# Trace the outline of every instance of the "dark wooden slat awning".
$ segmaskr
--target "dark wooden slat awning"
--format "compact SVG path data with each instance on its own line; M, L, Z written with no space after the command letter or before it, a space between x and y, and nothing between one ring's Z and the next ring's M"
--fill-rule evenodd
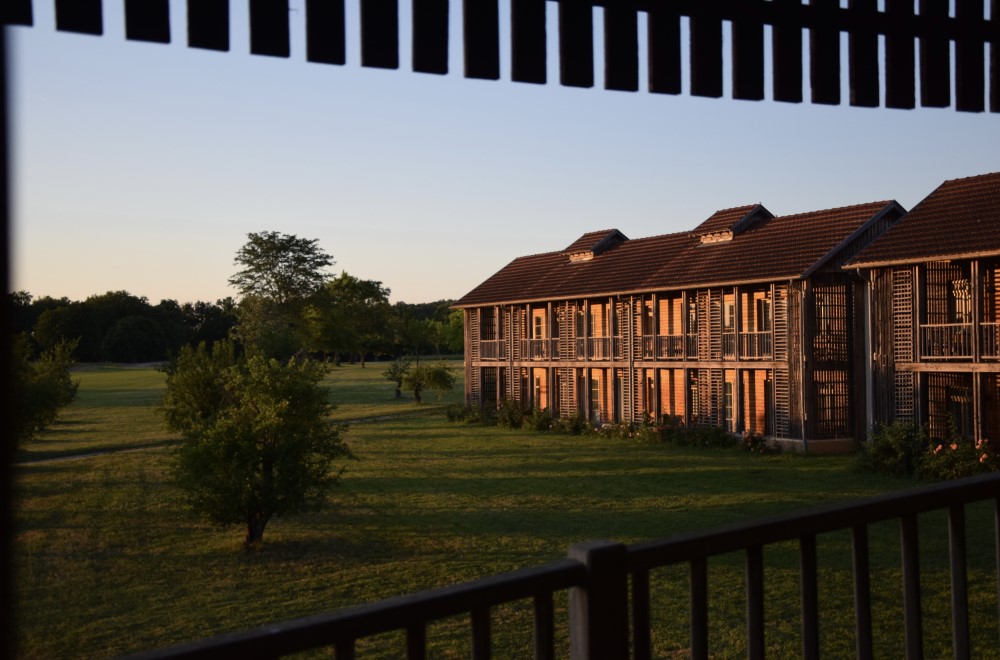
M948 0L912 0L886 0L882 11L875 0L850 0L846 8L836 0L412 0L412 25L400 26L398 0L352 0L360 4L360 64L366 67L399 68L400 29L412 30L412 69L421 73L448 73L449 12L461 11L464 75L469 78L500 79L506 67L501 60L501 35L510 35L510 79L518 82L547 83L547 19L557 18L560 84L587 88L595 85L595 15L603 25L604 88L637 92L641 74L639 29L645 21L648 91L675 95L683 91L682 30L686 25L690 39L690 93L697 96L723 97L725 68L730 67L733 99L765 99L765 26L771 26L772 99L787 102L802 102L804 46L808 44L810 101L822 104L842 104L841 36L848 35L847 79L850 105L865 107L915 108L918 77L921 107L954 106L960 112L1000 111L1000 2L996 0L956 0L953 16ZM306 60L319 63L346 64L344 0L304 0ZM289 0L248 0L250 20L250 53L289 57ZM186 0L189 46L225 51L230 49L230 0ZM123 0L125 9L127 40L170 42L169 0ZM100 35L103 31L103 0L55 0L57 30ZM31 0L7 0L1 13L6 24L32 25L34 18ZM885 69L879 69L879 37L884 39ZM723 41L728 22L732 47L726 51ZM509 31L499 23L509 15Z

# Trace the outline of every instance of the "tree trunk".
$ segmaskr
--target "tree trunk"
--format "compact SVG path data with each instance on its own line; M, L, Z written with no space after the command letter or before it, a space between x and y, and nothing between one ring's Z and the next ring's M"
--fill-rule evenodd
M420 404L422 403L420 391L417 387L414 390L414 397L416 404Z
M395 397L397 398L401 398L401 385L397 385L395 389Z
M248 513L247 520L247 530L243 546L244 551L255 551L259 550L262 543L263 532L270 517L260 512Z
M361 368L365 368L365 353L361 351L360 356L360 364Z

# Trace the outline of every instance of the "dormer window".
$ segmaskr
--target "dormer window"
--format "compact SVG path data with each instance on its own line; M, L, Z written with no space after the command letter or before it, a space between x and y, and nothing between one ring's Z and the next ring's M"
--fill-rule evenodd
M728 230L724 231L714 232L701 235L700 240L701 244L711 244L731 241L733 238L733 232Z

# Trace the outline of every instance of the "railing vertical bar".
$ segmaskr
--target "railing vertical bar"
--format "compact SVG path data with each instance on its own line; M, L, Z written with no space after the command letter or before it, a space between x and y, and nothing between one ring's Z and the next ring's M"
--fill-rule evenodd
M699 5L699 11L690 17L691 95L717 98L723 95L722 76L722 20L713 3L704 3Z
M925 107L947 107L951 100L950 77L950 42L945 36L922 36L919 41L921 105ZM943 21L948 19L949 0L918 0L921 19Z
M965 508L961 504L950 507L948 521L951 588L953 651L955 658L970 658L967 569Z
M547 51L546 36L546 0L511 0L511 30L512 48L511 52L512 64L511 77L513 81L544 84L547 80L546 55Z
M732 23L732 51L733 97L737 99L750 100L764 100L764 55L763 24L755 12L748 9ZM759 2L745 2L757 9Z
M764 608L764 584L763 551L759 544L746 548L746 597L747 619L747 657L751 660L760 660L765 657Z
M807 535L800 538L800 562L801 616L802 656L807 659L819 657L818 604L818 592L816 541L815 535Z
M681 62L680 15L673 3L656 3L648 9L647 35L648 45L649 91L653 93L676 94L681 93Z
M638 91L638 34L637 11L632 3L617 2L606 4L604 11L605 90Z
M363 67L395 69L399 68L399 49L398 40L399 21L397 0L360 0L361 38L361 63Z
M250 50L252 54L280 57L289 57L290 53L289 18L289 5L288 0L249 0L250 26Z
M558 2L559 49L560 83L565 86L582 87L588 88L594 85L593 8L588 2Z
M449 0L412 0L412 67L415 72L446 74L448 69L449 13Z
M651 659L650 614L650 597L649 574L648 570L635 570L632 575L633 642L633 656L635 660L647 660Z
M996 567L997 569L997 591L998 625L998 632L1000 632L1000 497L994 501L994 516L995 538ZM995 12L992 16L998 16Z
M708 628L707 559L703 556L690 561L690 633L691 655L692 660L703 660L708 658Z
M961 32L955 48L956 56L955 68L956 82L956 109L961 111L980 112L984 111L985 76L984 42L973 34L972 26L982 22L984 18L984 0L958 0L956 4L956 15Z
M810 76L811 98L813 103L835 105L840 104L840 35L833 19L839 6L838 0L810 0L810 5L815 8L819 24L810 28Z
M346 64L345 13L344 0L306 0L305 6L306 18L306 50L307 60L311 62L340 65Z
M472 656L473 660L489 660L491 656L491 650L490 629L491 625L490 618L490 611L488 607L477 607L471 613L471 622L473 634L473 639Z
M849 33L849 57L850 105L861 107L877 107L879 103L879 73L878 36L875 29L861 26L872 26L875 21L878 9L876 0L850 0L850 10L856 18L856 28Z
M801 0L772 0L775 14L778 18L772 28L772 42L773 90L774 100L788 102L800 103L803 99L802 90L802 77L803 71L802 58L802 7Z
M55 4L56 20L56 30L88 34L103 35L103 13L101 0L56 0Z
M852 528L852 552L854 595L856 626L856 655L859 660L870 660L873 656L873 637L871 611L871 588L869 542L867 525L859 525Z
M919 552L917 531L917 520L915 515L910 514L901 517L901 545L904 598L905 647L907 660L915 660L923 657L920 584L919 567Z
M913 27L913 0L886 0L886 10L889 28L885 37L886 95L886 108L911 109L915 107L915 67Z
M554 660L555 656L554 629L554 610L552 592L545 592L534 596L534 660Z
M407 660L425 660L426 656L426 625L424 621L408 625L406 633L406 656Z
M170 43L170 28L169 5L168 0L125 0L125 29L126 39L130 40L160 43Z
M229 25L229 0L187 0L188 47L222 51L228 51L230 46Z
M500 76L499 33L499 17L497 0L464 0L463 7L464 51L465 78L497 80Z
M355 660L356 655L355 650L355 640L345 640L334 644L335 660Z

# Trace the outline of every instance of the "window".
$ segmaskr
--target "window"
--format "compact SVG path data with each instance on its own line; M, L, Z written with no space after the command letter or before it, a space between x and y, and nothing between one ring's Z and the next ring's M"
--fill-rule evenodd
M951 280L950 286L951 292L951 316L950 321L953 323L972 323L972 300L970 283L968 279Z
M600 378L592 377L590 381L590 408L592 420L596 423L601 423L601 393Z
M533 318L533 331L532 338L537 339L542 339L544 336L544 318L540 315L536 314Z
M762 298L756 300L756 324L755 328L756 332L769 332L771 329L771 300L768 298Z
M724 317L723 316L724 328L727 330L733 330L735 327L735 304L730 301L726 301L723 307Z

